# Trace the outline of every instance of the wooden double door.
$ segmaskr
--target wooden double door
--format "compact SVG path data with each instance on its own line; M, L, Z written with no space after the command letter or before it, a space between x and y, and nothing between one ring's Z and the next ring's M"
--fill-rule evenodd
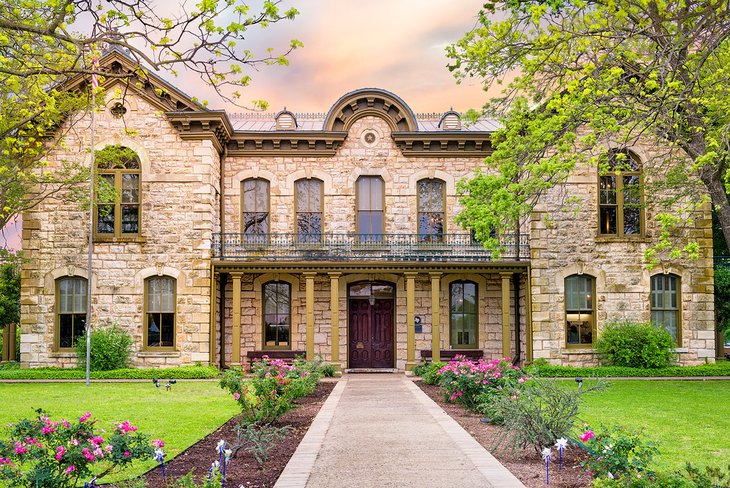
M395 353L394 326L395 304L394 286L388 283L370 282L352 284L348 290L349 368L395 368Z

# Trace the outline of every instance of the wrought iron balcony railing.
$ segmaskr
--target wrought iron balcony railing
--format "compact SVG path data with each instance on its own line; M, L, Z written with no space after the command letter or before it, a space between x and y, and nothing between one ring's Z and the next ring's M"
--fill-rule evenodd
M236 233L214 233L213 238L213 257L217 259L230 260L256 260L269 259L273 260L332 261L426 261L446 262L463 261L513 261L530 259L528 236L524 234L503 236L501 242L503 249L498 258L494 257L492 252L486 250L468 234L440 234L430 235L408 234L362 234L340 233L307 234L287 233L248 235Z

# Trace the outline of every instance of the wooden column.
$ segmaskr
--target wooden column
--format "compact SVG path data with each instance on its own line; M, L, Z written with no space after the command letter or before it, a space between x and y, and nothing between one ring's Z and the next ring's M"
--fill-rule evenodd
M502 292L502 301L501 305L502 315L502 357L510 357L511 343L510 316L510 285L511 273L500 273L502 280L501 290Z
M533 360L533 334L532 311L532 302L531 298L532 292L531 273L531 269L527 267L525 292L526 324L526 364L531 364Z
M440 337L440 281L441 273L435 273L429 273L431 280L431 299L432 321L432 361L436 362L440 360L440 348L441 344Z
M331 363L338 369L340 369L339 344L339 318L340 313L339 304L339 281L341 274L340 272L329 272L330 279L331 299L331 303L330 307L331 311Z
M242 273L231 273L233 282L232 289L232 318L233 322L232 327L232 365L241 365L241 283Z
M407 339L407 349L406 370L410 371L417 364L415 360L415 279L418 273L414 272L405 272L406 284L406 305L407 313L406 317Z
M308 361L314 359L314 282L317 272L305 272L303 275L306 281L305 304L306 308L306 358Z
M217 287L216 286L216 275L213 267L211 264L210 275L210 313L209 336L209 365L214 367L215 363L216 337L216 313L218 309L216 303L217 299L216 294ZM223 322L223 318L221 316L221 323ZM221 332L223 329L221 326Z

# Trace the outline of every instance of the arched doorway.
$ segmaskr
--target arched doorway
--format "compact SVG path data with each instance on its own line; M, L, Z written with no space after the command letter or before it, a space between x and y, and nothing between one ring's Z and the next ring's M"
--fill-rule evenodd
M348 318L349 338L348 345L349 368L395 368L394 342L395 288L394 284L385 282L359 282L350 285L348 289Z

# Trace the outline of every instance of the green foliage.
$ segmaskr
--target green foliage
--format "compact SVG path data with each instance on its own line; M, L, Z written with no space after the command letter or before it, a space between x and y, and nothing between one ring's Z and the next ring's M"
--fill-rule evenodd
M220 488L222 485L222 476L217 470L214 475L204 477L200 483L196 483L192 469L191 471L173 481L171 485L169 483L165 486L170 486L173 488Z
M52 421L40 408L36 419L22 419L11 426L9 439L0 439L0 480L4 480L10 487L67 488L75 487L79 482L90 478L95 471L99 479L116 468L129 465L136 460L149 459L153 454L153 448L147 436L137 432L137 428L126 421L113 426L105 431L95 430L95 421L90 419L92 413L86 412L77 420L68 421L64 420Z
M116 324L112 324L104 327L95 328L91 331L90 340L91 353L90 358L90 369L93 371L107 371L126 368L129 363L132 351L133 340L129 333ZM85 368L86 360L86 335L84 334L77 342L75 347L79 364L81 368Z
M623 321L611 321L606 324L594 345L601 361L608 365L641 368L660 368L669 366L675 357L676 342L666 330L649 323L642 323L627 320Z
M729 341L730 339L730 266L727 264L716 265L714 271L714 282L716 325L717 329L723 332Z
M119 369L107 371L91 371L91 379L128 379L126 380L159 378L170 379L212 379L218 377L219 373L218 369L213 367L191 366L182 366L173 368L151 368L129 369ZM85 379L85 372L79 369L57 368L19 368L18 363L12 363L0 369L0 379L25 380Z
M553 445L557 439L569 437L576 423L581 403L581 397L588 392L605 389L605 385L599 384L589 388L565 388L553 380L532 379L526 383L519 393L511 396L502 395L497 397L493 408L503 423L505 434L505 439L511 447L520 449L531 446L539 453L544 447Z
M438 371L441 377L439 383L446 399L451 402L459 403L471 410L480 410L485 413L485 404L490 404L495 397L501 395L515 395L518 388L525 380L520 369L512 365L511 361L507 359L489 360L481 359L476 362L466 358L457 356L455 360L450 362Z
M633 478L651 475L650 467L653 459L659 452L656 443L648 439L640 432L629 430L622 426L614 426L600 429L601 431L594 433L590 430L586 431L577 443L588 453L588 459L581 464L594 478L620 479L625 477ZM590 432L593 436L584 436Z
M237 450L243 448L248 452L252 454L260 466L268 460L268 454L276 445L276 443L284 439L293 427L287 425L278 427L269 424L243 423L236 426L237 440L237 446L233 449Z
M19 315L20 309L20 275L19 268L13 264L0 264L0 329L12 324L18 324L20 319Z
M414 368L413 373L421 377L425 384L433 385L439 383L441 376L439 372L446 364L438 361L434 362L433 361L419 364Z
M661 260L698 256L698 242L688 242L683 228L695 226L695 214L710 200L717 211L725 241L730 240L730 205L727 197L730 145L725 135L730 127L730 86L725 82L730 58L730 42L722 29L730 26L730 14L722 3L640 2L599 0L592 2L494 0L483 5L476 27L447 49L451 69L459 81L471 77L481 78L487 90L508 80L500 98L492 99L482 113L499 120L503 127L492 136L493 152L485 159L485 169L459 185L464 209L457 218L462 225L475 230L478 239L488 248L500 250L498 235L513 232L518 222L525 223L542 196L549 192L554 200L562 199L564 206L545 216L548 224L564 219L563 212L595 215L595 200L581 201L571 197L564 184L575 169L605 170L606 153L613 148L629 148L643 141L653 145L652 153L643 163L645 207L656 219L655 241L644 257L650 267Z
M662 472L633 476L625 476L613 479L605 478L595 480L593 484L594 488L730 488L730 468L722 469L718 467L710 466L699 468L688 462L683 468L672 472Z
M563 378L580 377L588 378L593 377L601 378L620 377L697 377L730 376L730 361L720 361L714 364L691 366L675 366L654 369L634 368L612 366L590 367L581 367L550 365L532 367L529 371L533 371L541 377Z

